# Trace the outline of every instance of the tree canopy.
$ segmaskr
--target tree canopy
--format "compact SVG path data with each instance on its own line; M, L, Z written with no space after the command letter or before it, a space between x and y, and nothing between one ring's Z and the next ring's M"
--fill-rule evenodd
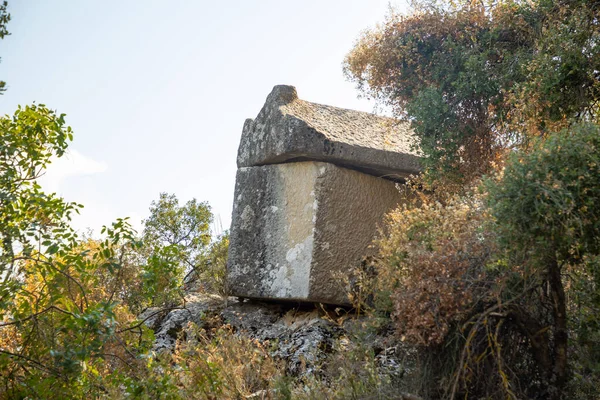
M8 2L4 0L0 6L0 39L3 39L5 36L10 34L7 29L7 25L10 20L10 14L7 9L8 7ZM0 80L0 96L5 90L6 82Z
M422 2L410 16L391 13L380 26L363 34L345 60L345 74L355 82L361 92L392 108L396 115L412 120L430 171L439 170L458 179L468 179L486 173L506 148L526 148L532 138L543 136L578 121L598 122L600 90L600 25L598 20L599 4L592 1L510 1L448 3Z

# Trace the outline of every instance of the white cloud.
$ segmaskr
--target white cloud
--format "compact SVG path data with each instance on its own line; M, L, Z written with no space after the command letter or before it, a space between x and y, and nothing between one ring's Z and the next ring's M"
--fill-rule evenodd
M96 161L82 154L75 149L71 149L66 154L59 158L54 158L42 177L38 181L45 191L50 192L59 192L62 184L66 178L74 176L83 176L101 173L107 170L106 163Z

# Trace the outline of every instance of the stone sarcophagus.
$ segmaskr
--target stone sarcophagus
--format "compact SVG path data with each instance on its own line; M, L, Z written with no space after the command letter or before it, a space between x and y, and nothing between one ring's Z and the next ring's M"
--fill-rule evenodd
M366 113L311 103L298 99L295 88L288 86L276 86L255 120L246 120L238 153L236 182L227 271L228 286L232 295L250 298L288 300L348 305L348 288L344 278L360 263L361 258L372 252L371 244L386 213L398 205L402 197L396 185L408 176L419 172L419 156L411 148L413 138L407 123Z

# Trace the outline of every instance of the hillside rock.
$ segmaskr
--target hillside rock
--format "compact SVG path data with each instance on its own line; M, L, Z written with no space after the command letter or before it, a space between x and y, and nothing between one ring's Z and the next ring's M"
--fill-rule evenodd
M295 376L313 373L315 368L326 356L334 341L341 333L340 328L328 320L321 318L315 310L302 310L269 303L239 302L231 298L227 302L217 296L195 294L188 294L184 305L177 308L163 311L157 308L149 308L138 317L155 332L155 341L153 349L158 352L175 350L177 340L187 340L187 336L191 333L189 323L193 323L201 328L207 327L208 317L218 317L222 326L230 326L237 334L263 342L277 343L272 352L272 356L285 361L287 372Z
M190 293L186 295L184 304L177 307L164 309L153 307L146 309L138 318L154 331L155 335L155 342L153 348L156 351L173 351L179 334L185 331L188 323L192 322L199 326L203 326L205 314L223 308L223 302L221 296Z
M145 323L155 332L154 350L158 352L174 351L179 340L195 342L197 331L193 329L191 323L208 330L226 327L241 337L257 340L265 346L276 360L283 361L288 376L307 378L327 373L328 361L348 358L347 353L359 346L368 346L361 351L373 352L379 373L400 379L405 373L407 350L401 348L390 327L376 331L365 328L366 318L348 314L346 310L301 305L279 304L269 302L237 301L233 298L223 299L218 296L196 293L191 293L186 296L185 304L176 309L162 311L158 309L148 309L138 318L146 319Z
M278 343L271 355L279 359L285 360L288 373L295 376L314 373L314 368L322 362L330 351L334 340L340 336L342 330L330 321L324 319L314 310L287 309L278 305L266 303L245 302L231 305L223 309L220 313L226 323L234 327L239 332L251 338L265 342Z

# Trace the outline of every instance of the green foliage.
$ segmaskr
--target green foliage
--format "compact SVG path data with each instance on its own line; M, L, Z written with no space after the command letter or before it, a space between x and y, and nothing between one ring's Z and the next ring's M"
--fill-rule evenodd
M516 153L511 156L502 177L497 181L487 180L486 188L489 192L490 206L497 221L503 246L510 250L511 257L518 263L528 261L525 265L535 268L544 264L547 254L556 254L560 263L579 264L588 256L598 254L600 249L600 205L597 200L600 196L600 129L598 125L584 124L554 135L539 144L535 150L527 154Z
M71 215L84 206L67 202L53 194L45 194L36 182L53 158L63 156L73 135L65 123L64 115L58 115L41 104L18 109L12 117L6 116L0 119L0 323L0 397L7 398L181 398L195 397L197 387L182 386L167 356L155 357L150 351L153 341L153 333L135 316L148 306L174 307L181 302L185 270L197 270L211 287L224 293L224 275L228 244L227 234L210 243L209 225L212 217L208 204L191 200L181 207L174 195L161 194L159 200L153 203L140 238L125 218L101 229L102 239L80 238L70 225ZM222 365L206 364L216 377L240 378L237 373L224 370L230 361L207 340L197 349L190 348L187 352L200 351L206 358L212 353ZM214 393L239 393L234 389L228 389L229 382L207 378L205 397L212 398ZM222 339L235 347L227 357L245 357L233 338ZM245 367L250 379L255 366L236 361ZM191 358L182 363L182 368L196 361ZM251 355L257 353L247 346Z
M0 6L0 39L2 39L9 34L7 29L7 25L11 18L7 10L8 6L8 2L4 0ZM6 82L0 80L0 95L2 95L5 90Z
M573 352L570 362L578 368L577 380L584 383L592 378L600 366L591 355L598 353L600 328L600 288L598 259L600 255L600 206L597 200L600 195L600 126L591 124L583 124L551 136L528 154L513 154L499 180L488 180L485 186L489 193L489 204L495 219L502 253L502 264L518 270L521 277L533 289L537 283L545 292L534 301L530 298L530 304L538 302L552 312L550 317L538 316L539 321L552 327L552 342L544 343L545 336L541 334L539 348L534 348L534 353L540 364L551 362L556 375L548 379L562 385L560 373L567 374L567 344Z
M120 346L115 341L118 331L116 303L105 292L95 291L98 270L108 269L115 271L120 266L115 255L118 248L134 246L133 233L129 225L123 220L117 222L108 232L106 241L93 249L85 249L69 224L70 216L82 206L42 192L36 181L53 156L62 156L72 135L70 128L65 126L64 115L57 115L41 104L18 109L12 117L6 116L0 119L0 172L0 239L0 270L2 278L0 285L0 362L2 366L0 375L2 396L19 398L26 395L41 397L48 393L57 398L84 396L100 389L83 384L106 365L105 359L107 352L117 356ZM124 336L120 341L128 341Z
M440 5L435 2L417 2L417 11L407 17L392 13L381 26L365 33L345 60L345 74L356 83L362 92L391 107L398 116L409 118L420 140L420 147L427 157L425 163L433 177L469 182L491 169L505 147L528 146L529 138L547 134L567 125L573 119L598 121L600 50L597 44L600 37L597 3L580 1L568 2L506 0L495 2L457 2L454 6Z
M600 142L600 128L594 124L581 124L538 140L528 152L515 152L510 156L505 169L484 182L479 193L452 197L418 193L419 202L399 208L388 216L389 233L380 243L382 262L377 271L377 291L389 294L395 308L393 315L399 336L418 348L421 355L421 380L440 382L439 386L427 385L420 390L426 397L527 398L594 398L598 396L598 364L596 355L600 349L600 294L599 290L600 210L596 200L600 195L600 175L598 149Z
M59 251L59 243L54 242L55 237L59 240L72 238L72 232L68 231L67 226L64 222L79 205L65 202L55 196L42 193L35 181L49 162L53 154L62 155L67 147L67 141L71 138L70 129L64 126L64 115L56 116L55 113L40 105L17 110L12 118L7 116L0 119L0 246L0 272L4 277L4 284L16 280L16 253L22 252L24 257L29 257L35 251L37 242L48 248L50 255Z
M213 241L210 245L208 250L200 259L201 268L197 270L195 275L192 279L196 280L202 291L219 294L225 297L228 293L226 282L226 269L229 245L229 233L225 232Z
M180 206L176 196L161 193L159 199L151 204L149 218L144 221L144 228L142 236L143 252L146 256L147 261L143 268L142 285L152 299L150 306L170 304L180 298L185 271L195 271L202 268L204 258L211 240L210 231L210 224L212 220L212 214L208 204L193 199Z
M140 276L140 281L142 292L142 297L149 301L144 305L149 307L156 306L169 306L177 304L182 298L183 269L179 263L179 254L178 249L173 245L162 247L156 247L141 267Z
M180 206L177 197L172 194L161 193L158 201L153 201L150 208L150 217L144 221L144 228L143 237L146 242L157 245L167 245L176 246L180 254L182 263L192 263L193 259L204 251L205 247L210 243L210 235L209 228L213 218L208 203L199 202L195 199L190 200L184 205Z
M51 239L50 232L41 225L60 224L63 218L68 218L78 205L68 204L53 196L42 193L35 181L49 163L52 154L60 156L65 152L68 140L72 139L70 128L64 126L64 115L58 116L41 104L18 109L12 118L7 116L0 118L0 231L2 242L0 257L3 268L7 267L14 256L16 246L23 246L25 253L30 253L34 250L27 237L41 239L43 235L48 235L46 241Z
M600 25L598 21L600 6L597 2L585 1L557 1L542 0L532 11L539 15L535 47L530 61L525 64L526 75L527 79L516 84L511 99L512 112L522 121L521 127L542 134L558 130L555 122L574 120L599 122L598 100L600 96L600 51L597 46L600 35Z

